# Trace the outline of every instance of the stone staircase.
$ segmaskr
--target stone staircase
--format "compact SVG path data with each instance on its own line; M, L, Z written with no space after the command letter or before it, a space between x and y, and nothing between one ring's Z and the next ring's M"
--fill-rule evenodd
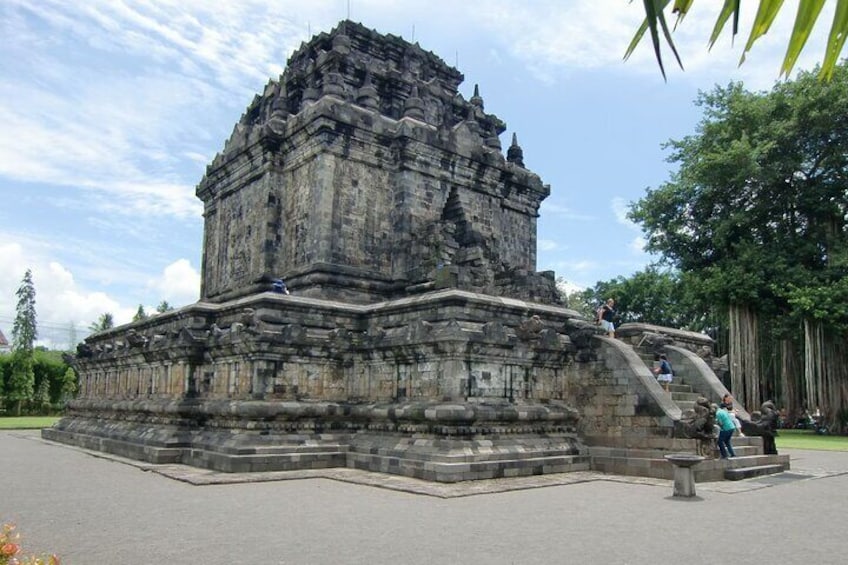
M652 438L642 447L606 445L588 447L593 470L606 473L630 476L638 476L673 480L673 467L663 456L670 453L699 453L699 440L672 438ZM736 480L783 472L789 468L789 455L764 455L762 447L762 439L757 437L736 438L732 441L738 457L725 460L720 459L716 456L706 459L694 468L695 482L708 482L726 480Z
M693 468L696 482L705 482L727 480L738 480L782 472L789 469L789 455L764 455L762 437L734 437L732 441L736 457L724 460L720 459L715 441L649 435L644 437L607 438L602 445L593 445L588 448L594 470L606 473L666 479L673 479L674 468L663 456L672 453L691 453L704 455L706 459ZM693 385L699 379L687 379L687 371L692 368L673 363L675 375L667 394L675 405L680 408L684 418L693 407L696 400L702 396L709 398L713 396L709 391L697 391ZM633 348L646 365L651 368L656 365L653 353ZM712 378L717 379L713 373Z

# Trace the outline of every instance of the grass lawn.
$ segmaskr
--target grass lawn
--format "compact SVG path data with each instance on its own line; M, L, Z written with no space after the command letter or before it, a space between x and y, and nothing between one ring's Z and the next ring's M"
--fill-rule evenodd
M779 450L784 448L795 449L825 450L832 451L848 451L848 437L835 435L817 435L812 430L780 429L776 438L776 445Z
M0 417L0 430L9 429L39 429L51 426L60 419L60 416L27 416L23 417Z

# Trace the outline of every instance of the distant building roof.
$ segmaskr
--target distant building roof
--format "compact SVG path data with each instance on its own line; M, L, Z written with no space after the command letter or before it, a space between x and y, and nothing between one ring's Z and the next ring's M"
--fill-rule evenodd
M0 349L5 349L9 348L9 343L3 333L1 329L0 332Z

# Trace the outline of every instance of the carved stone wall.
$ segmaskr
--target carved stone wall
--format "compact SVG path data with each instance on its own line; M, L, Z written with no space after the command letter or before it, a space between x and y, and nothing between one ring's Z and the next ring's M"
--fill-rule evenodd
M577 350L569 334L580 321L578 313L561 308L534 306L520 301L508 306L491 297L448 290L416 298L359 306L267 293L225 304L201 303L93 336L81 347L75 363L81 375L79 397L114 400L202 398L206 399L324 401L356 403L366 402L445 401L563 401L566 377Z
M250 104L221 152L209 166L196 192L206 206L201 298L219 302L267 288L268 280L282 276L299 295L363 303L398 297L439 287L452 287L490 294L557 303L558 299L552 274L536 274L536 220L540 204L551 189L526 167L515 137L506 158L498 137L505 129L503 121L484 111L479 91L468 101L456 90L464 77L433 54L392 35L382 35L347 20L329 33L319 35L292 55L281 78L269 82L263 93Z
M349 466L446 482L589 469L579 434L586 425L574 406L583 407L593 428L610 434L635 421L624 369L612 375L591 344L602 331L559 303L553 273L535 273L536 217L550 188L525 167L515 134L505 158L498 137L506 127L496 116L486 113L477 87L468 101L456 91L463 76L434 55L397 37L381 35L349 21L317 36L292 56L283 74L254 99L197 187L205 215L201 302L87 337L74 362L82 386L64 418L43 437L158 463L185 463L229 472ZM270 292L275 278L285 278L292 296Z
M184 463L225 471L252 471L347 466L446 482L589 469L589 459L581 453L577 411L571 407L572 382L581 371L575 341L585 341L595 329L572 310L448 289L396 300L360 305L266 292L223 303L203 302L91 336L79 348L74 364L80 376L79 397L69 403L66 417L43 434L46 438L158 463Z

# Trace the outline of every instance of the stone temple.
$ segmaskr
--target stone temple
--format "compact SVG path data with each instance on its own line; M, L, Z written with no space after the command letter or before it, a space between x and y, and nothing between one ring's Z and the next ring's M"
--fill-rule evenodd
M671 477L672 469L662 455L670 451L699 451L691 407L699 396L716 401L726 391L710 368L712 340L700 334L637 324L621 328L616 339L609 339L590 321L561 304L552 272L536 272L536 218L551 188L526 167L515 133L505 153L499 140L506 123L486 111L478 87L467 101L458 91L463 74L419 46L345 20L329 33L320 33L292 54L282 75L252 101L196 189L205 207L201 299L193 305L89 336L74 359L81 390L58 425L43 432L45 438L155 463L179 463L228 472L348 467L445 482L593 469L637 475ZM684 390L669 396L656 382L648 366L660 351L672 359ZM760 437L751 439L750 455L760 467L788 468L788 458L761 455ZM721 478L727 467L704 464L698 480ZM272 291L277 279L285 279L291 295Z

